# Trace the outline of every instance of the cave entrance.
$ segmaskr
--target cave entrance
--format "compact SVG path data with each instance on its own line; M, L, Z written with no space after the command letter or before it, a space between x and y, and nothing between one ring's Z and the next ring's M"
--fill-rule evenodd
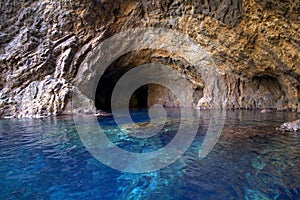
M95 105L96 109L106 111L111 111L111 99L113 91L117 83L122 76L127 72L137 66L148 63L159 63L167 65L182 73L185 78L192 77L193 72L185 71L188 69L193 69L192 67L179 58L174 59L163 53L165 52L158 52L151 50L142 50L138 51L131 52L122 56L114 62L106 69L104 73L99 80L96 92L95 99ZM179 102L175 95L171 90L163 86L154 83L141 86L131 95L130 102L128 106L131 109L147 109L155 104L159 104L165 107L180 107ZM195 97L194 101L196 104L202 96L202 88L196 87L191 84L182 89L183 94L187 88L194 88L195 93ZM176 84L176 80L174 80L174 84ZM167 79L171 77L166 77Z
M99 82L96 92L95 101L95 105L97 110L101 110L109 112L111 111L111 100L113 91L119 79L128 71L133 68L132 65L128 66L116 65L111 65L104 73ZM161 96L172 96L170 95L165 95L163 91L168 90L156 84L148 84L140 87L132 94L129 103L128 107L131 109L146 109L152 105L157 103L164 105L164 102L158 102Z
M137 89L132 95L130 99L129 106L129 108L134 109L144 109L148 107L148 85L144 85ZM98 86L97 91L96 97L95 104L97 110L110 111L111 109L111 97L113 89L114 88L108 87L110 88L105 88L104 89L105 85L104 83L104 87Z
M130 99L129 104L129 109L147 109L155 104L159 104L165 107L180 107L179 103L175 95L168 89L164 87L157 84L148 84L140 87L133 93ZM104 77L104 78L100 80L97 89L95 100L95 105L98 110L111 111L111 99L113 90L116 84L116 81L110 77Z
M253 86L252 90L253 90L250 100L253 101L252 106L252 108L256 109L257 108L263 109L264 108L277 108L278 101L284 96L286 96L282 88L280 83L277 78L272 76L273 75L260 75L258 76L254 76L252 80Z
M96 92L95 101L96 110L111 111L111 103L112 93L116 85L116 84L121 76L129 70L131 69L131 67L118 69L119 67L113 66L115 67L110 68L104 73L99 82L98 85ZM138 109L147 108L148 106L148 90L149 86L148 85L144 85L140 87L139 87L132 95L130 99L129 106L129 108L134 109ZM113 73L109 73L112 71L113 69Z
M132 94L129 104L129 108L133 109L137 108L138 109L143 109L148 107L148 85L144 85L139 88Z

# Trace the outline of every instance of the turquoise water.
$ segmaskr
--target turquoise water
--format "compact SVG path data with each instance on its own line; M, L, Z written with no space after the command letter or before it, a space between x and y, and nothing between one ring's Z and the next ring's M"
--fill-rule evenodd
M9 119L0 121L0 199L158 199L272 199L300 199L300 132L288 133L282 133L275 130L281 123L299 118L295 113L282 112L274 113L261 113L257 111L237 111L228 113L222 135L214 148L206 158L198 160L198 152L208 127L210 120L209 112L202 112L200 125L196 139L182 157L172 164L160 170L141 174L124 173L110 168L102 164L92 156L83 145L77 133L72 117L62 117L42 119ZM170 142L175 135L179 125L178 114L176 109L171 116L169 122L164 128L159 136L149 139L140 141L128 136L115 126L113 119L109 116L98 120L104 129L108 138L120 147L133 152L140 152L144 149L151 151L157 150ZM143 111L134 111L134 120L141 122L147 121L147 114ZM130 130L130 124L126 126Z

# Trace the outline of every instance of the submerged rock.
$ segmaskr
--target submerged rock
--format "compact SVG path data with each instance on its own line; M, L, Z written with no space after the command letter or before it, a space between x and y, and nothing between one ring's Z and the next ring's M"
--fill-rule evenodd
M277 129L277 130L290 132L293 131L300 131L300 119L298 120L296 120L291 122L287 122L283 124L278 128Z
M101 117L112 116L112 114L101 110L97 110L94 115L98 117Z
M260 111L262 112L260 113L268 113L273 111L270 109L264 109Z

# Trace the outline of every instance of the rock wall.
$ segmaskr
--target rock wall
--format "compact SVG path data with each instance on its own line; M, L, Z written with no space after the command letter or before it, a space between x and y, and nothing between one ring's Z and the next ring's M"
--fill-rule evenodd
M81 1L69 0L8 0L0 2L0 117L36 117L70 113L74 78L80 65L88 53L94 49L99 43L114 34L126 29L138 27L162 27L175 30L187 34L211 55L222 75L223 80L226 85L225 90L228 108L245 108L249 109L264 108L275 108L279 110L291 109L300 111L300 30L300 5L299 1L261 0L152 0L85 0ZM142 56L128 56L131 63L144 63L149 59L172 65L179 70L183 67L187 67L182 60L178 65L177 58L164 52L155 51L142 54L147 55L147 59ZM200 89L199 96L206 94L205 84L195 77L194 71L188 68L187 72L192 82ZM166 94L157 90L158 94ZM119 65L127 66L125 62Z

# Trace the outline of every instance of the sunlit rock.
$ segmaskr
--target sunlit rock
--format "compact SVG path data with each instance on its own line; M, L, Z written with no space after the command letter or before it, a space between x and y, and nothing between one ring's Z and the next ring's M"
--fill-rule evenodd
M283 124L278 128L277 128L278 130L291 132L292 131L300 131L300 120L295 120L297 121L287 122Z
M121 31L139 27L162 27L186 34L197 44L212 57L220 73L224 86L223 91L226 96L224 102L228 109L270 109L300 111L299 20L299 7L295 4L284 1L255 0L193 1L152 1L148 0L142 1L91 1L87 0L81 1L35 0L23 1L7 0L1 6L0 23L0 117L35 117L56 115L73 112L71 102L74 80L80 65L89 53L103 41ZM193 105L204 109L214 107L209 100L219 98L212 96L213 87L197 73L197 67L191 65L180 55L173 55L158 49L133 52L128 55L123 55L119 60L112 64L113 73L106 74L107 82L103 82L104 89L97 91L95 105L97 109L109 109L111 84L125 71L132 67L151 62L166 64L184 74L195 91ZM158 87L146 86L145 90L133 97L132 106L145 106L160 102L167 107L179 107L178 103L171 93ZM47 76L53 77L50 82L45 81ZM149 98L142 98L149 93Z

